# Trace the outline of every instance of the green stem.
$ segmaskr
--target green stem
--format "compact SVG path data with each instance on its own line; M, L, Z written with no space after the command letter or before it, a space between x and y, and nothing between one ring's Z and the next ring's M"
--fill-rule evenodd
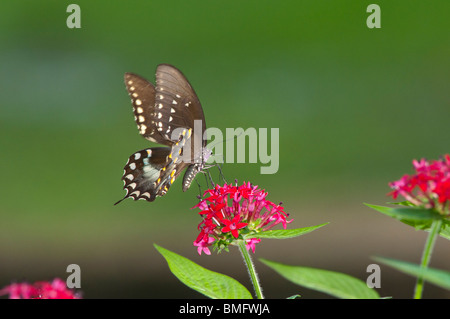
M418 276L415 289L414 299L421 299L424 285L423 273L427 268L430 261L435 242L441 229L442 222L441 218L437 220L433 221L430 230L424 249L422 256L421 265L421 272L422 274Z
M259 278L258 277L253 263L250 255L248 251L245 246L245 242L244 241L240 241L239 243L239 247L240 251L248 270L250 278L252 282L255 292L256 295L258 299L264 299L264 297L262 293L262 289L259 282Z

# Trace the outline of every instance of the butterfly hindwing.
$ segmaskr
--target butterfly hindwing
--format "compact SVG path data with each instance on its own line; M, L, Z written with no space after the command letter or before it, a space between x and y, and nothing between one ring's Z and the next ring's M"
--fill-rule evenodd
M122 178L126 192L124 199L131 198L135 200L142 199L149 201L154 201L156 197L164 195L173 183L176 178L182 171L186 164L175 158L176 161L168 159L171 153L171 148L167 147L156 147L142 150L135 153L130 156L124 168L124 173Z

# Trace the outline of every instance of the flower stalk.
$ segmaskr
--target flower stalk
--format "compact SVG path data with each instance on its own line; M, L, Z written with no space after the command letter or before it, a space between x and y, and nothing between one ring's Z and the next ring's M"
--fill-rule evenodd
M245 264L248 270L251 281L254 288L257 299L264 299L264 298L258 276L249 252L244 241L239 241L239 248Z
M439 234L442 224L442 218L437 220L433 221L424 249L422 256L421 265L421 275L418 276L416 283L414 295L414 299L421 299L423 291L424 285L424 281L423 274L428 267L436 240Z

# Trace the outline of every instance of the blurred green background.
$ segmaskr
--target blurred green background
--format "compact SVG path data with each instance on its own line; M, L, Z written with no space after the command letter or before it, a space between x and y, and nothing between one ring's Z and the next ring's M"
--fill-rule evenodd
M199 256L192 244L198 233L199 215L191 207L196 204L197 185L184 194L179 179L166 195L152 203L128 200L117 206L112 204L123 197L122 168L131 153L153 145L139 136L123 81L123 72L136 72L153 81L156 66L161 63L175 64L186 75L202 101L208 127L280 128L280 165L277 175L259 175L260 164L224 164L223 171L228 180L251 181L269 192L268 200L282 203L294 219L290 227L304 227L330 222L328 226L302 237L283 241L267 240L257 245L255 260L267 298L284 298L300 292L303 298L324 298L328 296L290 284L256 260L261 257L285 263L345 272L366 281L371 256L385 256L419 263L426 234L368 209L363 203L383 204L389 200L387 183L411 171L411 159L424 157L432 159L449 152L450 50L449 1L375 1L381 8L381 30L366 27L368 1L75 1L81 8L81 29L66 28L69 1L3 1L0 7L0 162L2 169L0 212L0 287L19 280L36 281L68 276L65 268L72 263L80 265L84 298L203 298L173 278L164 260L153 247L153 242L185 256L210 269L233 277L252 289L238 251L209 256ZM412 298L415 279L382 266L381 296ZM449 243L439 238L430 266L449 270ZM425 298L450 298L445 290L426 284Z

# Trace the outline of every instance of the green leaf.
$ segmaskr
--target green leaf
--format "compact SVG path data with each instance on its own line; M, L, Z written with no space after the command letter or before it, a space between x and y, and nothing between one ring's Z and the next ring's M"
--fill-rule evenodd
M186 258L154 244L155 247L166 260L172 273L182 282L189 287L203 294L208 297L215 299L250 299L252 298L251 294L244 286L234 279L225 275L211 271L202 267Z
M412 263L389 258L381 257L373 257L374 260L383 264L387 265L407 274L417 277L422 274L423 277L426 281L437 285L450 291L450 272L442 270L432 268L428 268L422 272L420 265Z
M414 204L410 203L412 202L407 201L404 201L400 202L388 202L388 204L397 205L412 207L414 207Z
M443 221L440 232L439 233L440 236L448 240L450 240L450 221L446 219L443 219Z
M251 238L265 238L280 239L284 239L291 238L306 234L315 230L328 224L329 223L325 223L320 225L301 228L293 229L272 230L266 231L260 233L248 235L244 236L244 239Z
M365 204L365 205L378 211L389 216L403 221L404 220L412 222L420 223L424 223L431 222L436 219L440 219L441 215L437 212L431 209L417 208L412 207L396 208L375 205Z
M427 209L414 207L400 208L394 208L382 206L367 204L365 202L365 205L382 213L389 216L399 220L404 223L415 228L420 230L429 231L433 220L442 219L443 221L441 229L439 235L444 238L450 241L450 221L444 218L437 212L431 209Z
M286 265L264 259L259 260L290 281L304 287L322 292L339 298L354 299L376 299L380 298L378 293L373 289L368 287L366 283L357 278L353 277L349 275L332 271L306 267L294 266Z

